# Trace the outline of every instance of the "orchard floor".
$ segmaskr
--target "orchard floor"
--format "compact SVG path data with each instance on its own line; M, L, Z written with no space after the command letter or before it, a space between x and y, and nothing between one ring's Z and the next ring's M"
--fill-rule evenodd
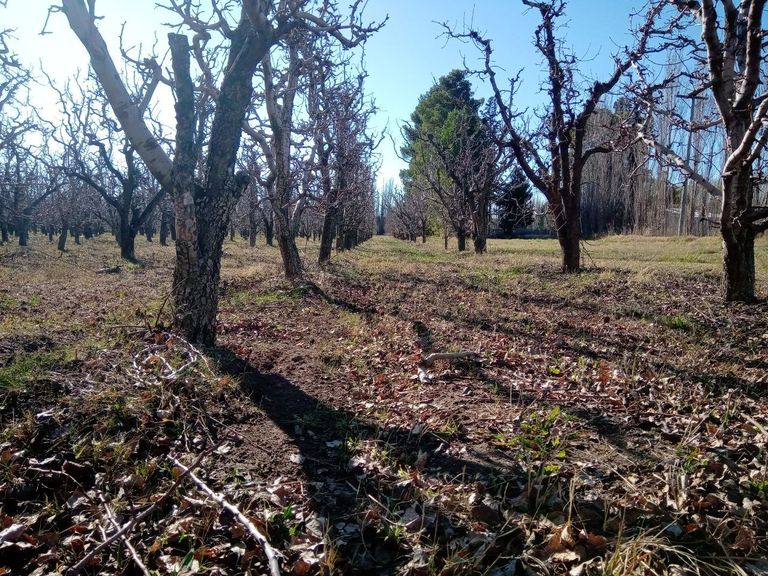
M613 237L586 243L585 272L560 275L555 241L491 241L486 256L445 252L437 240L421 245L377 237L321 270L314 263L318 245L301 243L313 286L294 288L282 280L277 249L226 242L217 348L200 352L166 331L174 250L138 240L139 265L121 264L111 238L96 238L59 255L44 237L33 236L31 247L0 246L0 574L63 574L80 561L84 574L267 574L264 550L241 524L206 496L171 460L196 464L195 475L248 516L279 553L283 574L490 574L768 574L768 340L768 304L724 305L719 298L720 245L718 239ZM768 297L768 241L758 244L758 281L761 297ZM437 361L419 378L421 358L432 352L472 352L473 358ZM98 544L155 503L147 517L95 553Z

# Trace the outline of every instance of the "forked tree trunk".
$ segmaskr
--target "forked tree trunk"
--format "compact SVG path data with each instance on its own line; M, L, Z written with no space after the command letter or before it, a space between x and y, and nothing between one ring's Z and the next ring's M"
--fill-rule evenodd
M177 216L176 266L174 272L174 324L190 341L210 346L215 342L216 317L218 306L218 292L222 246L226 235L229 210L219 202L217 206L212 206L207 210L198 210L194 220L189 220L189 211L179 210ZM195 212L194 203L190 210Z

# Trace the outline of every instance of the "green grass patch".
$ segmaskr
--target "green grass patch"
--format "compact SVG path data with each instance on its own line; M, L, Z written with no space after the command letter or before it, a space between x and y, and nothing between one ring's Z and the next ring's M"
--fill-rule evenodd
M694 330L696 326L695 321L684 315L675 315L673 316L661 316L656 318L656 322L661 325L672 329L690 332Z
M19 307L19 302L15 299L9 296L0 296L0 310L14 310Z
M15 391L23 389L26 385L35 380L42 377L50 370L64 362L64 357L61 352L42 351L15 357L6 365L0 368L0 388L11 391Z

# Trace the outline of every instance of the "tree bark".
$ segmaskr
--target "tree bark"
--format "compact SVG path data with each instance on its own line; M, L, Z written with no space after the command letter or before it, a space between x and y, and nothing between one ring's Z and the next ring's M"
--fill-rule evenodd
M161 218L159 234L160 244L162 246L167 246L167 242L170 231L170 226L169 222L170 218L166 210L161 210Z
M68 222L63 222L61 231L59 236L57 248L60 252L66 251L66 243L68 235L69 229Z
M15 231L18 238L18 246L28 246L29 238L29 218L26 214L22 214L17 217L15 225Z
M287 222L283 222L281 217L276 217L275 221L277 241L284 267L286 278L291 281L299 281L303 279L304 273L302 262L291 228Z
M457 234L458 252L462 252L466 250L466 232L463 230L457 230Z
M726 301L737 301L751 303L756 300L755 287L755 250L754 246L755 234L750 225L742 225L739 218L752 204L752 184L750 167L747 166L723 178L724 192L722 199L721 234L723 241L723 269L722 288L723 296Z
M121 258L131 262L136 262L135 253L135 238L138 232L131 226L130 217L125 211L120 211L119 218L119 225L117 239L120 249Z
M319 262L324 263L330 260L333 245L334 235L336 228L336 223L337 209L335 205L335 194L331 191L332 197L330 197L323 222L323 227L321 235L320 244Z
M580 248L581 232L580 209L578 200L571 202L565 202L560 206L557 207L557 212L554 219L557 231L557 235L562 254L562 270L567 273L578 272L581 265Z

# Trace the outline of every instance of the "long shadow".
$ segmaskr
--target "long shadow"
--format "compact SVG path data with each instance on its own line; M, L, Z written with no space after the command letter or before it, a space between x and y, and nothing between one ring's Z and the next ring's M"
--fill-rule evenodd
M377 513L387 518L380 524L362 522L353 533L330 534L343 544L342 574L393 574L409 558L402 557L398 540L381 527L393 526L407 507L415 504L423 518L432 517L435 525L424 531L424 538L448 534L453 538L470 533L473 526L458 515L446 514L419 496L416 487L420 482L412 470L420 469L418 476L425 479L424 486L433 481L471 486L480 483L490 489L503 489L510 499L520 494L522 473L516 463L500 454L498 458L484 454L467 453L461 457L449 454L441 438L425 432L423 426L410 429L394 426L381 426L361 418L347 410L337 408L312 396L280 374L262 373L228 349L219 347L213 352L220 371L238 379L242 390L289 439L301 455L300 464L317 512L326 517L331 528L349 520L370 516L372 501ZM364 456L356 459L355 454L366 444L368 454L372 446L387 463L389 470L409 470L408 475L386 472L368 465ZM498 512L484 510L489 529L501 528L504 519ZM428 461L421 467L417 460L429 453Z

